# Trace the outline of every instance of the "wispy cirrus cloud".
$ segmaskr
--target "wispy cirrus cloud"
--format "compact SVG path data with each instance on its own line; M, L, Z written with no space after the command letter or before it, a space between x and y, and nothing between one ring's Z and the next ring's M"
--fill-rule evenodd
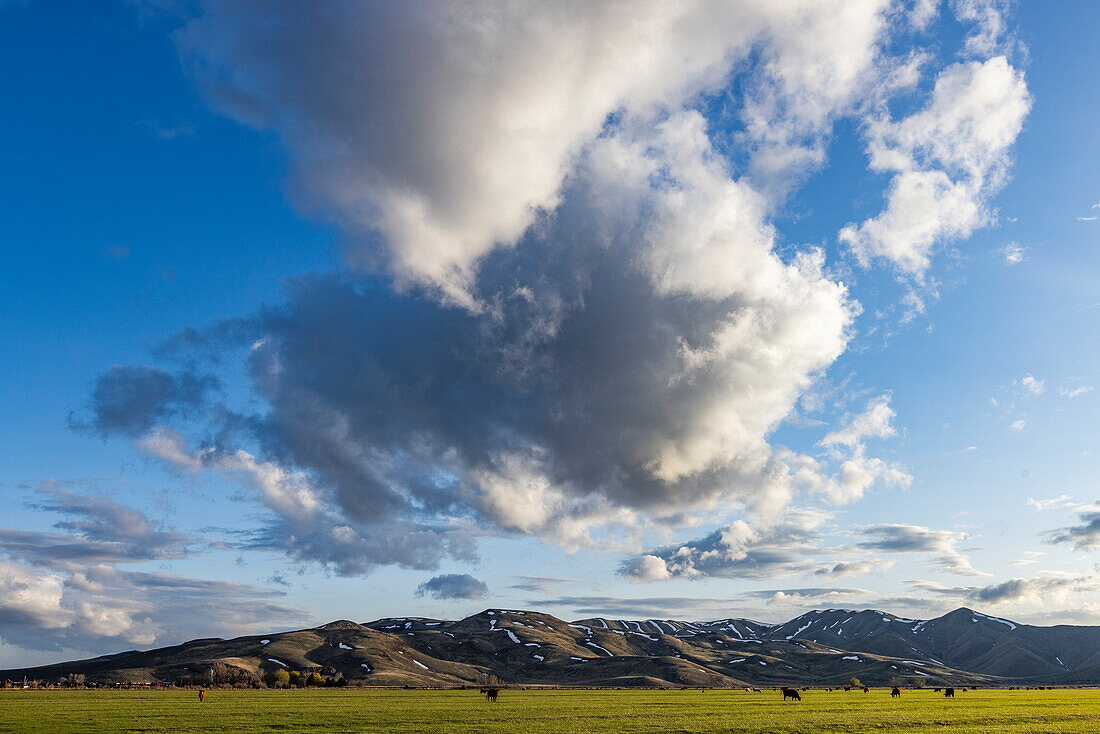
M922 553L934 556L934 563L945 572L962 575L977 576L985 576L989 575L974 568L967 557L956 549L956 544L969 538L965 533L953 531L931 529L922 526L899 524L881 524L862 527L855 531L856 535L866 538L855 545L860 548L882 552L901 553Z
M943 596L955 600L994 605L1026 602L1041 606L1048 604L1065 604L1078 594L1093 593L1100 589L1100 574L1077 574L1065 572L1048 571L1039 573L1031 577L1015 578L982 587L950 587L928 582L913 582L913 587L930 594Z
M1063 494L1058 497L1038 500L1030 497L1026 499L1027 505L1038 511L1044 511L1073 505L1073 501L1071 496L1067 494Z
M97 653L117 650L121 645L169 644L212 634L244 634L273 624L281 626L306 619L304 612L278 603L281 594L243 584L187 577L169 573L127 570L126 565L183 558L193 547L205 545L200 539L160 526L143 513L101 494L78 492L60 483L48 482L38 489L33 507L61 516L52 532L0 528L0 639L17 647L45 650L71 650Z
M1090 551L1100 547L1100 505L1093 504L1082 506L1076 510L1078 523L1046 532L1046 541L1055 544L1070 544L1075 550Z

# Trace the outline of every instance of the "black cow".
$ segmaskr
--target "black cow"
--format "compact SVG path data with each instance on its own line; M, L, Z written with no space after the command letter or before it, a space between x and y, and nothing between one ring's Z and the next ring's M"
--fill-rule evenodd
M792 688L788 688L784 687L782 690L783 696L783 700L785 701L789 698L796 700L801 701L802 699L798 690Z
M891 691L891 697L900 697L901 693L899 688L898 687L894 687Z
M955 695L955 689L951 687L947 688L946 688L944 693L945 697L954 697Z
M869 687L865 686L862 689L864 693L869 693Z
M499 689L495 688L483 688L479 691L486 696L488 702L496 702L499 693Z

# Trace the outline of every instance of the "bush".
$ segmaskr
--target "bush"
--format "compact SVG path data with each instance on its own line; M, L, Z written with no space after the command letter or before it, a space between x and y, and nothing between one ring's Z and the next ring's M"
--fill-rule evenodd
M304 685L309 686L324 686L324 679L317 672L311 672L304 678Z
M302 674L298 671L290 671L288 683L292 686L298 686L302 685Z
M289 685L292 676L284 669L280 668L266 673L263 678L264 682L271 687L285 687Z
M849 681L849 685L854 688L862 688L863 686L862 682L860 681L858 677L853 676Z

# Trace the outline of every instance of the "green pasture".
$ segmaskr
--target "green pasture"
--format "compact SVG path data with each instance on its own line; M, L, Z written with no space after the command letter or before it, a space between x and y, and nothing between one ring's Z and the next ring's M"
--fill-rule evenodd
M331 689L311 690L210 691L205 702L199 702L196 691L164 690L130 691L0 690L0 732L272 732L523 732L557 734L568 732L939 732L986 734L997 732L1100 732L1100 690L1088 689L1034 691L972 690L950 700L929 690L904 690L900 699L891 699L888 689L863 692L806 691L801 702L783 702L779 691L754 692L713 690L503 690L497 703L490 704L476 691L389 691Z

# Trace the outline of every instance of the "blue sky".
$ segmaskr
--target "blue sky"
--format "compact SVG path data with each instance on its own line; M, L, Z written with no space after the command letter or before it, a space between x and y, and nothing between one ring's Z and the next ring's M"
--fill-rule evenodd
M873 607L924 617L964 604L1033 623L1099 622L1096 390L1100 377L1100 201L1096 38L1100 16L1090 3L868 2L729 5L719 13L685 4L680 17L595 6L568 16L519 4L476 9L360 4L299 8L117 2L64 10L37 1L0 5L2 217L0 360L0 485L8 510L0 527L0 666L315 623L396 615L458 617L488 606L536 607L561 616L785 619L811 607Z

